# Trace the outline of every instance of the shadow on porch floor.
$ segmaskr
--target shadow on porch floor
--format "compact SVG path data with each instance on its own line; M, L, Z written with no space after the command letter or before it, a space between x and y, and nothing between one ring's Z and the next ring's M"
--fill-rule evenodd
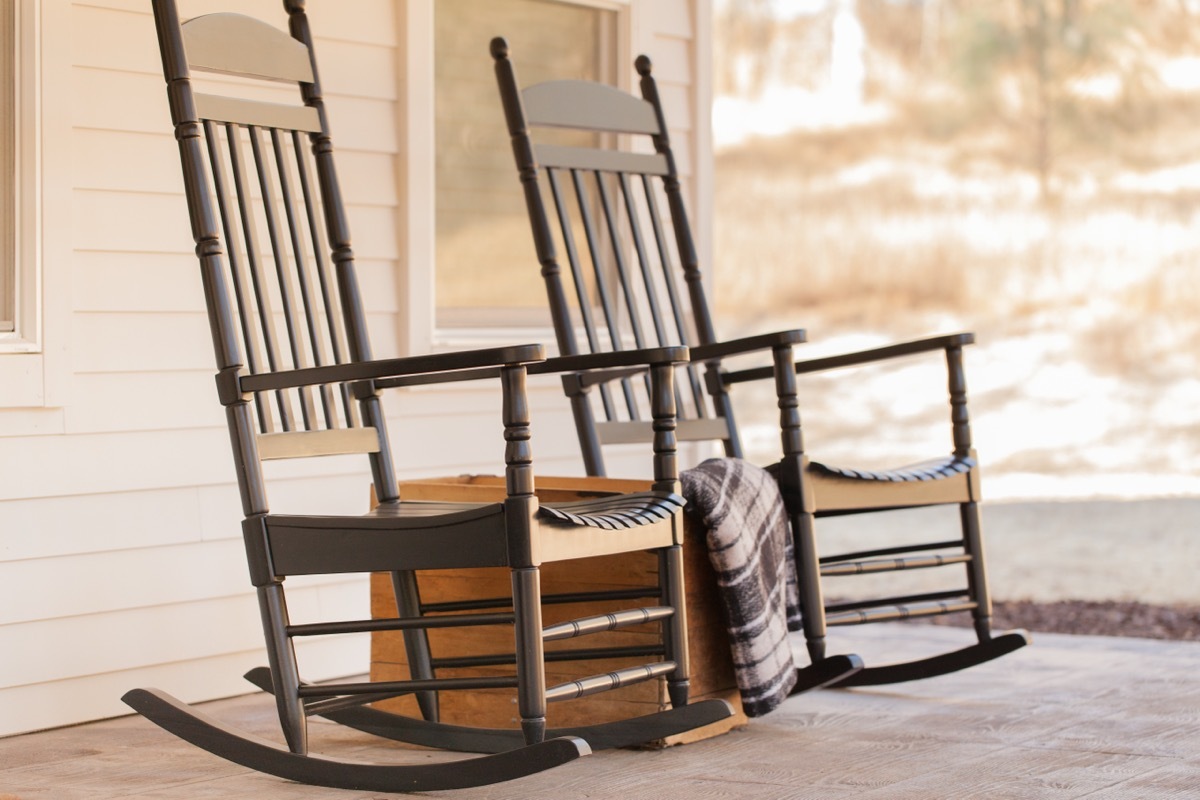
M602 752L550 772L506 784L445 794L466 799L521 797L531 800L583 797L734 799L853 798L898 800L940 798L1195 798L1200 770L1200 644L1139 639L1037 634L1033 646L969 671L917 683L868 689L820 691L789 700L781 709L723 737L661 751ZM261 800L336 798L362 800L382 795L299 786L250 772L184 744L139 718L131 717L0 740L0 798L26 800L255 798ZM838 650L895 656L938 651L965 642L966 631L938 626L885 624L836 631ZM325 722L314 722L314 750L353 759L427 761L454 757L423 750L402 750ZM205 704L205 711L235 726L278 740L272 705L262 694Z

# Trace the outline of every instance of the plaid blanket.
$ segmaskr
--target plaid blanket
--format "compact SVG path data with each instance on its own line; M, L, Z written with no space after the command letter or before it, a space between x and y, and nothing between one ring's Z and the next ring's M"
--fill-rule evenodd
M717 574L725 611L736 677L746 715L761 716L780 705L796 682L796 669L788 640L788 630L800 630L800 613L789 523L777 483L765 470L738 459L713 458L681 474L682 491L687 501L687 512L705 525L710 560Z

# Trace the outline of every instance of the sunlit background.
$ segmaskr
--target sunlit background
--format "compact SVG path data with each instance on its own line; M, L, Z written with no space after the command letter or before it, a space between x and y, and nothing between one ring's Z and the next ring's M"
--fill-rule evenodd
M812 355L962 329L976 332L979 343L966 355L973 426L989 499L1200 496L1200 89L1200 1L1187 0L717 0L715 26L716 256L717 314L727 336L772 327L807 327ZM829 462L893 466L949 447L944 368L938 357L873 370L804 380L801 389L808 449ZM763 453L778 447L769 401L741 405L767 413L749 422L750 437Z

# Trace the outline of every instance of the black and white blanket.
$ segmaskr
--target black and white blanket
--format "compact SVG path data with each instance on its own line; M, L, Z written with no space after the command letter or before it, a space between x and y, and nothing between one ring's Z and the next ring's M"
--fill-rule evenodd
M777 484L765 470L738 459L714 458L682 473L681 480L688 513L705 525L710 560L718 576L718 585L722 595L738 687L747 716L764 715L785 700L796 681L796 669L788 640L788 631L800 629L799 601L789 522Z

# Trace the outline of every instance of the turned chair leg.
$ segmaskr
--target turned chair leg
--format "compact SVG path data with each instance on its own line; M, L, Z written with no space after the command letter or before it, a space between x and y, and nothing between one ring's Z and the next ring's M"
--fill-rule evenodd
M981 528L980 511L977 502L968 502L960 505L963 535L964 549L971 557L967 572L969 592L976 605L972 612L975 628L979 641L983 642L991 640L991 625L992 607L988 583Z
M432 679L434 675L432 664L427 631L423 629L405 630L403 636L411 677L416 680ZM415 617L421 614L419 591L415 576L412 571L393 571L391 575L399 615L403 617ZM433 722L439 721L440 715L438 696L435 691L416 692L416 699L423 718Z
M306 715L302 700L299 695L300 678L293 645L285 633L288 623L288 614L282 585L278 582L258 587L257 591L268 650L268 657L275 687L275 696L282 730L290 751L299 755L306 755L308 751Z
M689 654L688 650L683 571L682 546L676 545L659 551L660 573L662 577L662 603L675 609L675 615L663 622L663 637L665 649L665 658L675 662L675 670L667 677L667 690L673 709L687 706L690 686Z
M527 744L535 744L544 740L546 727L546 690L540 597L540 573L537 567L515 568L511 572L514 602L517 670L518 676L518 705L522 730Z
M793 515L792 523L803 629L810 660L815 663L826 658L826 638L827 630L821 581L812 577L819 575L819 561L812 513L803 512Z

